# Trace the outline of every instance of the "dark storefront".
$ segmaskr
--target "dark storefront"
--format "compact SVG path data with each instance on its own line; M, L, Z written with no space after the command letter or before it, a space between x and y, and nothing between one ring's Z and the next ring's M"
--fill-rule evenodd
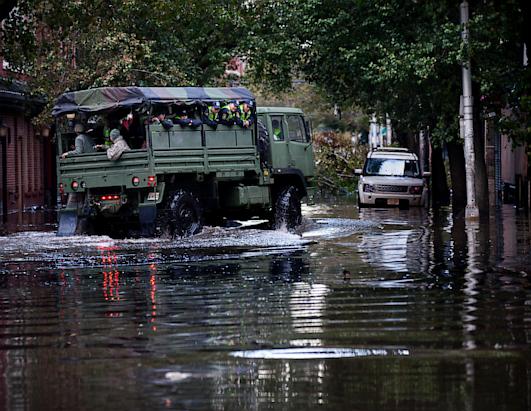
M54 204L55 178L55 157L50 130L46 128L42 129L34 127L31 122L31 117L36 114L43 103L28 97L24 89L24 83L15 81L0 79L0 203L2 211L2 221L5 222L7 215L15 211L20 211L33 207L50 206Z

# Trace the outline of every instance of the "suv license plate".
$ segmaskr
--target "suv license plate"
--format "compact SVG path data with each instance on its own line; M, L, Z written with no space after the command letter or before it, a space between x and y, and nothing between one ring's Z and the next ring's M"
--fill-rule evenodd
M387 202L388 205L399 205L399 199L397 198L391 198L393 199L388 199Z
M159 193L157 192L149 192L148 195L147 200L150 201L158 201L159 197Z

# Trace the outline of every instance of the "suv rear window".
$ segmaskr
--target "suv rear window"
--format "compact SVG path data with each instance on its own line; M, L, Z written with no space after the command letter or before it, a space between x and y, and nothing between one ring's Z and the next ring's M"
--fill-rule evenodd
M366 162L363 174L373 176L388 176L411 177L420 177L418 163L416 160L393 159L388 158L368 158Z

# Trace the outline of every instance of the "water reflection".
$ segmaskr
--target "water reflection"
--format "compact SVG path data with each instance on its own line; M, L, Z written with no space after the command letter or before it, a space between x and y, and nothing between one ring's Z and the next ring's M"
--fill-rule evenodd
M150 292L151 316L149 320L151 327L152 331L157 331L156 321L157 315L157 282L156 280L157 268L156 264L150 264L149 266L150 272L149 276Z
M99 248L101 255L101 262L103 269L102 273L103 277L103 294L105 301L120 301L120 296L119 292L120 286L120 273L117 268L116 264L117 260L116 251L116 247L103 246Z
M339 410L362 409L528 409L531 399L529 395L531 290L527 274L530 243L529 220L514 217L514 209L502 211L503 227L482 224L472 225L444 210L436 215L416 210L362 210L363 224L352 219L353 207L319 209L314 223L302 237L278 233L271 234L266 247L259 247L266 234L252 230L212 231L217 248L201 237L197 244L146 240L113 240L99 236L64 240L42 233L24 233L0 239L0 396L5 409L310 409L323 408ZM342 273L346 268L352 274L346 280Z
M373 230L361 235L361 240L358 247L364 261L388 270L398 272L428 272L435 275L448 276L450 272L461 273L465 271L486 270L492 267L506 268L516 271L527 271L530 262L531 238L530 220L525 215L515 218L515 210L507 206L491 218L491 222L467 221L461 216L455 218L448 209L432 213L416 210L396 210L372 209L360 211L360 218L381 224L383 230Z
M294 284L291 294L289 303L293 329L296 333L307 334L318 334L323 332L323 317L326 306L326 296L330 291L329 287L323 284L312 284L300 282ZM301 345L301 342L296 340L294 345Z

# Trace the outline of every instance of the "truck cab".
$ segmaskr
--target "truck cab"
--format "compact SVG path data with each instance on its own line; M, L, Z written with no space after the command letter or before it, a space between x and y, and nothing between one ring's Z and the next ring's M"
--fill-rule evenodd
M292 172L296 170L300 171L304 176L313 176L315 167L309 122L305 119L302 110L296 108L278 107L259 107L257 110L258 120L266 126L269 132L271 145L270 149L271 165L275 174L286 173Z

